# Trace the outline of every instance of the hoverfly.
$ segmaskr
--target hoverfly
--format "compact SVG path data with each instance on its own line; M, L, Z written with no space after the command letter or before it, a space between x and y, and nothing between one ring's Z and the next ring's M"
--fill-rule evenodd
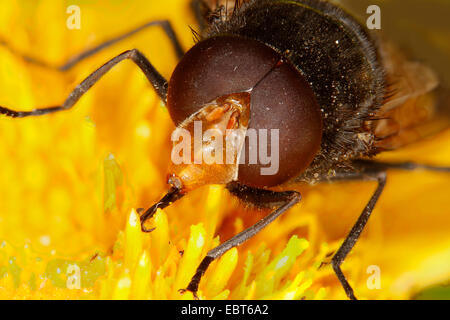
M227 130L235 129L230 151L223 149L216 153L227 156L231 150L231 163L171 163L168 176L169 191L163 198L140 215L143 232L152 232L145 225L158 208L164 208L196 188L206 184L224 184L231 193L246 202L261 208L273 208L272 212L254 225L210 251L200 264L186 290L196 293L201 279L211 262L223 255L228 250L243 243L300 201L302 195L294 189L296 184L356 180L372 180L379 184L356 223L330 262L348 297L355 300L354 291L341 270L341 265L359 238L385 186L387 168L410 170L421 168L437 171L450 172L450 168L428 166L411 163L383 163L369 159L380 152L397 148L429 133L427 122L434 117L438 107L450 101L448 93L440 86L436 74L425 65L409 61L392 45L369 31L353 17L335 5L323 0L260 0L208 3L201 0L194 0L192 5L200 27L200 32L193 32L198 42L185 54L168 20L152 21L80 54L58 69L67 70L82 60L119 41L152 26L161 26L171 41L180 60L168 82L138 49L125 51L104 64L77 86L61 106L22 111L0 107L0 113L12 117L36 116L69 109L104 75L122 60L131 60L140 68L165 104L178 131L190 134L187 161L199 154L204 154L210 146L201 144L200 149L190 148L196 145L195 130L197 122L202 125L201 133L211 128L229 137ZM279 150L277 169L273 174L262 174L267 163L240 158L251 151L251 138L246 134L252 130L261 138L262 130L278 130L278 139L268 143L268 149ZM412 118L404 113L420 115Z

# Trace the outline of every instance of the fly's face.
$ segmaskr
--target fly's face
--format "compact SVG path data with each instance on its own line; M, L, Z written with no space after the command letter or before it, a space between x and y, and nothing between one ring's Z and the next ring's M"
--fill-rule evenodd
M238 179L238 163L249 123L250 113L250 93L244 92L221 97L201 107L198 111L182 122L172 134L172 139L175 143L171 156L172 162L169 168L169 183L185 192L205 184L225 184Z
M168 109L173 120L178 127L174 134L178 137L186 129L194 138L190 140L189 155L185 155L190 165L173 165L170 174L177 176L190 188L194 186L211 183L225 184L234 181L257 187L271 187L281 184L298 175L310 164L320 147L322 135L322 116L314 94L309 85L298 70L273 49L257 41L238 37L222 36L205 40L200 42L187 52L176 68L169 83L168 96ZM195 128L200 128L199 132L205 133L205 130L214 129L221 137L219 150L201 161L202 155L209 154L208 148L212 148L212 143L203 144L203 149L193 147L202 143L195 139ZM177 155L180 149L177 143L171 155ZM271 163L261 157L264 152Z

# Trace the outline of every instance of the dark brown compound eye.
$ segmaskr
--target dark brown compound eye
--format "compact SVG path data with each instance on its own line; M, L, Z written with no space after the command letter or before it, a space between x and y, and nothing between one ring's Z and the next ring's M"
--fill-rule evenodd
M208 39L198 43L186 53L175 69L169 82L167 101L169 112L176 126L197 111L205 104L219 97L229 94L242 92L250 89L268 73L281 57L271 48L255 40L229 36L223 36Z
M176 126L197 111L205 104L227 94L250 91L251 95L251 113L245 149L245 161L240 164L239 169L238 182L255 187L271 187L281 184L298 175L310 164L320 147L322 135L322 121L320 109L310 86L298 70L273 49L258 41L239 37L221 36L200 42L188 52L177 66L169 83L168 94L168 104L169 112ZM269 163L262 158L260 151L268 156ZM278 130L278 139L272 140L272 134L276 134ZM256 146L251 138L256 133ZM256 151L256 162L254 156Z
M249 142L251 132L248 136L245 147L246 161L239 168L239 182L249 186L258 187L270 187L279 185L297 176L308 167L320 148L322 136L322 116L314 94L306 80L290 63L285 62L272 70L255 88L251 94L251 110L249 130L253 129L258 133L258 138L263 138L260 130L267 130L267 146L264 145L264 139L258 139L258 164L249 163L250 148L254 144ZM265 154L270 155L270 164L260 163L263 158L259 155L261 151ZM272 146L272 136L278 130L279 139L275 141L279 146ZM263 175L263 168L267 169ZM266 167L272 167L271 171Z

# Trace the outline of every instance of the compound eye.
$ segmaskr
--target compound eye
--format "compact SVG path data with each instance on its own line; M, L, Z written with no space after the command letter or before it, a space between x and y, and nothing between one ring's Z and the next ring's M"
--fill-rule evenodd
M178 126L207 103L225 95L250 91L250 106L251 112L244 154L247 158L240 161L238 179L240 183L255 187L272 187L283 183L301 173L310 164L320 147L322 135L322 121L320 109L309 84L298 70L287 61L282 62L282 56L272 48L258 41L234 36L221 36L201 41L188 51L175 69L169 82L168 93L168 109L174 123ZM266 137L267 145L257 146L250 140L255 135L258 142ZM275 136L278 130L278 136L272 143L272 132ZM256 160L252 157L256 151Z
M268 74L251 93L251 113L245 148L246 160L239 168L239 182L249 186L262 188L276 186L286 182L302 173L311 163L320 148L322 136L322 116L315 95L307 81L295 67L288 62L284 62ZM251 162L251 156L255 151L255 143L252 139L252 129L258 138L257 145L258 156L257 163Z
M225 95L247 91L255 85L280 59L279 54L269 47L258 41L234 36L222 36L207 39L198 43L188 51L176 67L169 82L168 93L168 107L170 115L175 124L178 125L201 108L205 104Z

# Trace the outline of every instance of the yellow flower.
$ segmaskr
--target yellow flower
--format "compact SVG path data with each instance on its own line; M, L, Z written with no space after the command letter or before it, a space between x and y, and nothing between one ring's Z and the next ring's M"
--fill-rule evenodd
M156 230L149 234L141 233L136 208L149 206L164 193L166 168L170 154L170 135L174 127L166 110L138 68L125 61L107 75L69 111L42 117L20 119L0 118L0 299L192 299L192 293L180 294L178 290L186 287L196 268L207 251L262 217L264 213L247 209L220 186L209 186L197 190L163 211L159 210L151 221ZM201 299L321 299L346 298L330 266L319 267L339 245L366 203L374 187L371 183L352 183L302 188L303 201L247 243L231 250L212 264L201 281L198 294ZM421 172L413 173L390 172L388 185L360 242L344 264L343 269L360 298L410 298L426 287L450 280L450 212L448 175ZM194 43L188 25L196 26L187 0L78 1L81 11L81 29L67 29L67 2L54 0L30 1L21 0L2 3L0 14L0 36L19 51L54 64L60 64L75 53L149 20L169 18L186 49ZM139 48L168 79L177 61L171 45L160 28L153 28L88 59L65 74L27 63L0 45L0 105L18 109L60 104L75 85L108 59L127 49ZM384 157L450 165L450 130L433 138ZM369 266L378 266L381 273L381 288L372 290L367 286Z

